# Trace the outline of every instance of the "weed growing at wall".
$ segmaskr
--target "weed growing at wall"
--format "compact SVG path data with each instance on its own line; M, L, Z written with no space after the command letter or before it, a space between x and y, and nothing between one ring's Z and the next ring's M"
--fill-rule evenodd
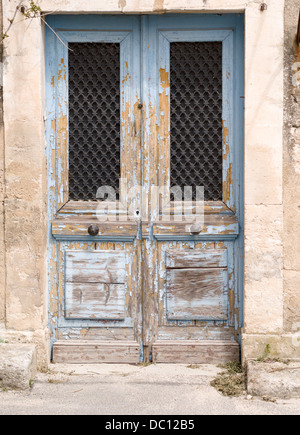
M216 379L211 382L211 386L215 388L221 393L226 396L232 397L236 396L240 396L244 394L246 389L246 381L245 374L240 363L236 362L230 362L218 367L222 368L227 370L218 375Z
M19 4L17 5L12 18L8 19L9 23L7 28L1 35L0 39L0 43L3 43L4 40L9 37L9 34L11 27L21 21L21 19L17 21L18 15L22 15L22 20L33 20L31 19L39 18L57 37L61 42L65 45L56 33L48 24L45 20L46 13L43 13L39 5L34 2L35 1L31 1L26 6L25 0L21 0Z
M22 0L16 7L14 14L12 18L8 19L9 23L9 24L5 32L2 33L1 38L1 42L5 40L5 39L9 37L9 32L11 28L16 22L18 15L19 14L23 15L24 19L31 19L43 16L41 9L34 1L30 1L29 5L24 5L24 0Z

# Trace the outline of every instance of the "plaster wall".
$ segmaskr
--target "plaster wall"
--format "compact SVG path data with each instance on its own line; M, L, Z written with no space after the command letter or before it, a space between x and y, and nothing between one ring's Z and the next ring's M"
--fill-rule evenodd
M284 101L284 139L283 143L284 149L283 156L284 168L283 175L284 187L283 191L284 205L284 235L283 239L284 251L284 263L283 267L284 279L284 332L294 334L294 342L300 346L300 248L298 243L300 234L300 73L300 48L296 43L296 35L298 23L300 5L298 0L287 0L285 8L285 36L284 69L285 96Z
M3 48L1 44L0 49L0 113L0 331L4 328L5 318L5 255L4 232L4 151L3 128L3 98L2 75L2 60ZM1 30L3 25L2 20L2 2L0 2L0 28Z

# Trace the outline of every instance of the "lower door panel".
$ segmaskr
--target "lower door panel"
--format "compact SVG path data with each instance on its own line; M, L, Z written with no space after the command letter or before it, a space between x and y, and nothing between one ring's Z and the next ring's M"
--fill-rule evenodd
M67 362L74 363L139 363L142 358L141 328L139 270L138 264L139 250L137 242L129 243L105 242L106 243L88 242L66 242L58 242L58 297L52 299L51 310L56 310L58 315L53 348L53 361L57 363Z
M233 252L234 248L234 242L153 242L152 250L157 246L157 260L154 265L156 269L149 273L157 276L157 283L154 278L154 295L156 299L152 305L157 310L156 323L151 322L151 316L145 316L144 321L150 318L150 323L145 325L145 329L152 331L153 337L151 358L155 362L168 363L172 362L185 363L218 363L226 361L238 361L240 357L239 334L239 308L240 300L237 287ZM148 250L152 248L148 242ZM149 304L144 309L149 309Z

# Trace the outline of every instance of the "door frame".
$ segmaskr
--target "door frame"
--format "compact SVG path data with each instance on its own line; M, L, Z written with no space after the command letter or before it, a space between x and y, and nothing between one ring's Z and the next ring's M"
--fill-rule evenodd
M173 341L166 345L170 332L158 333L159 326L149 311L161 312L166 310L164 298L166 287L162 289L159 284L150 284L145 276L159 277L162 272L156 270L157 266L151 257L163 262L163 258L156 259L156 248L168 242L177 242L190 247L201 243L210 245L214 241L219 247L223 244L228 247L228 255L233 257L233 262L227 267L236 274L229 273L230 288L234 290L229 295L229 307L231 314L229 322L237 332L235 337L230 337L241 344L241 331L243 323L244 210L243 203L244 139L244 16L240 14L226 15L196 15L169 14L142 16L143 42L142 54L148 75L143 74L143 87L142 96L145 110L143 126L143 132L146 162L143 166L144 184L168 185L171 176L165 168L169 168L169 157L170 141L168 132L170 119L167 112L169 93L169 43L175 41L194 41L197 31L196 41L223 41L223 96L223 132L223 195L223 202L205 202L205 229L198 235L192 235L183 225L165 220L164 214L157 203L151 225L143 221L144 256L148 262L148 270L144 272L144 293L143 317L147 323L144 333L144 344L149 352L146 356L151 361L159 351L161 361L167 361L172 352ZM157 159L154 165L150 158L156 142L159 143ZM213 217L217 214L225 221L216 226ZM181 340L182 348L189 352L191 348L186 340ZM147 30L157 35L150 45ZM153 289L162 295L153 301ZM159 67L151 60L157 59ZM157 175L156 168L160 168ZM155 131L154 124L158 126Z
M66 194L67 190L65 177L53 179L53 170L58 167L63 168L62 173L67 173L66 147L67 143L67 106L63 100L59 104L63 113L57 126L56 122L57 118L51 115L58 109L53 107L56 96L56 88L51 69L51 53L47 51L47 72L46 76L47 94L47 119L47 127L49 190L48 214L49 270L49 289L57 277L58 272L54 264L57 260L52 235L52 228L50 223L58 211L64 212L60 207L67 206L67 212L74 213L68 204ZM191 20L197 20L197 26L204 25L215 33L221 26L230 29L235 29L236 35L231 42L235 51L242 54L239 59L234 58L232 64L233 69L239 68L239 78L232 91L236 109L232 115L235 128L228 127L228 133L224 139L223 147L231 149L229 143L234 143L235 153L228 160L236 174L235 181L239 186L243 186L243 162L244 144L243 131L244 127L243 112L243 77L244 73L243 50L244 46L243 33L243 16L235 14L225 16L195 14L187 16L191 25ZM239 270L239 280L235 283L239 296L239 309L242 314L243 274L243 188L233 190L227 186L228 197L226 201L230 207L239 218L239 240L236 245L238 255L235 256L235 265ZM99 16L61 16L49 17L49 24L58 31L62 28L71 35L74 27L84 29L99 26ZM122 242L132 242L141 229L136 222L130 222L122 234L114 235L115 231L97 238L97 240ZM175 17L182 17L184 14L176 15L171 14L162 16L141 16L142 29L150 28L144 24L153 18L170 22ZM140 79L142 84L141 89L141 99L149 111L150 106L147 102L147 94L151 100L151 89L143 78L143 70ZM186 241L204 241L211 240L212 235L208 233L198 236L192 236L188 234L177 235L177 240ZM142 30L142 49L143 65L148 62L145 58L147 50L145 45L146 37ZM50 324L52 343L56 340L53 332L57 326L54 314L51 318ZM120 28L125 19L130 18L115 15L110 17L115 20L115 26ZM224 232L218 235L217 241L228 241L233 236ZM66 65L61 63L58 73L63 81L66 77ZM143 122L141 133L144 139L144 144L148 126ZM243 323L241 314L235 321L236 325L240 330ZM155 234L158 240L168 240L168 234ZM80 237L80 242L92 241L84 232ZM58 231L55 237L57 241L65 241L65 235L61 236ZM46 40L56 38L51 31L47 30ZM78 240L78 235L74 236L70 233L68 237L69 242ZM87 216L92 210L86 208L79 211ZM144 119L151 120L151 114L144 112ZM151 232L147 228L142 237L147 238ZM228 175L229 166L222 168ZM138 116L139 112L132 114L132 119ZM51 307L51 295L50 298L50 313L54 313ZM61 195L56 196L56 192L60 191ZM142 138L138 138L139 144ZM225 34L228 36L228 29ZM231 202L234 197L234 204Z
M76 330L99 328L115 327L121 332L114 334L121 340L117 346L111 346L112 353L118 353L122 361L123 348L128 355L128 362L136 362L142 358L142 347L139 332L134 341L130 330L141 330L141 309L138 301L133 303L135 312L135 321L128 316L121 322L114 320L82 320L66 320L64 315L65 307L66 284L65 280L67 259L66 254L69 249L76 250L79 255L83 251L96 252L100 243L103 250L122 250L126 252L124 267L128 276L132 268L136 276L135 288L139 285L139 269L138 262L134 257L139 258L140 243L139 238L139 225L137 219L128 219L127 212L123 212L122 203L127 202L126 193L130 187L130 181L121 186L121 196L120 201L105 204L104 210L98 202L68 201L68 58L67 42L119 42L121 50L121 113L126 113L126 122L122 125L121 137L123 172L130 164L132 179L139 180L141 175L138 160L141 144L140 129L135 136L127 133L133 130L133 124L141 114L137 109L140 90L140 66L135 64L139 58L133 55L140 47L140 21L138 17L109 16L50 16L47 23L55 32L46 27L46 75L47 125L48 199L48 244L49 326L51 334L51 348L62 336L68 338L76 336ZM92 222L100 226L99 235L90 236L87 229ZM127 287L125 301L137 299L136 293ZM118 219L106 220L107 214ZM79 225L74 224L74 218L81 220Z

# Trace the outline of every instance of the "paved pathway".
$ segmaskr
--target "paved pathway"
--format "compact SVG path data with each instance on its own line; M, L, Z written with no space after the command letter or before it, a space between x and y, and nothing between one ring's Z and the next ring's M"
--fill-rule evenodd
M10 392L0 391L0 415L108 415L112 416L125 415L137 416L142 415L223 415L255 415L259 414L268 415L295 414L300 415L300 399L290 400L281 400L276 403L266 402L258 398L247 400L246 396L238 398L229 398L221 395L209 385L220 369L214 366L202 366L194 368L184 365L152 365L148 366L114 365L52 365L49 372L38 374L33 387L30 392Z

